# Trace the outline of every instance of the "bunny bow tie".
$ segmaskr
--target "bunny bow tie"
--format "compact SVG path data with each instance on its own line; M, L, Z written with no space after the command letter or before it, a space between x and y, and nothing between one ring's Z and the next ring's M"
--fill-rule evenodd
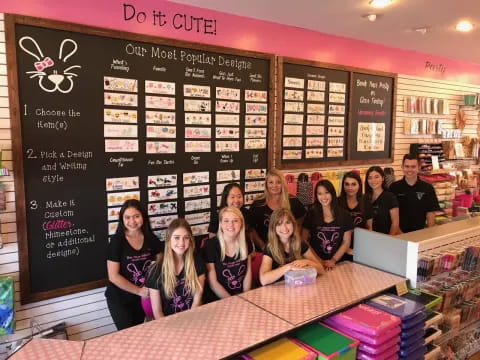
M42 61L36 62L34 64L35 68L39 71L41 71L46 68L50 67L54 65L54 61L51 58L47 57Z

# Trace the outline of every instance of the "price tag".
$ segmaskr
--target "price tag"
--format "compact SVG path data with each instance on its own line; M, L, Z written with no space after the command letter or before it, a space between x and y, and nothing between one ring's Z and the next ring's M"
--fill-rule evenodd
M408 291L406 280L404 280L399 283L397 283L395 287L396 287L396 291L398 296L401 296L409 292Z

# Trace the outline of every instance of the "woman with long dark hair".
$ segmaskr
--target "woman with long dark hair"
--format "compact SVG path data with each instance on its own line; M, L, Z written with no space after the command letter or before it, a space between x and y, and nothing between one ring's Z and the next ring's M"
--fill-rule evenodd
M159 253L163 252L163 244L151 231L149 219L138 200L131 199L124 202L119 213L119 223L115 234L109 242L107 250L107 269L109 282L105 293L109 310L113 320L118 330L141 324L144 320L145 315L141 303L141 297L149 297L148 288L144 286L147 272Z
M367 170L365 184L365 199L371 204L372 208L373 223L372 226L373 230L382 233L393 235L400 233L399 224L399 211L398 202L394 194L386 190L385 175L381 167L377 166L372 166Z
M310 245L315 252L323 261L324 267L328 270L334 268L336 263L341 260L345 252L350 248L351 236L353 228L353 224L351 216L346 210L339 206L334 186L329 180L320 180L315 187L315 201L307 213L303 225L304 229L303 236L305 240L309 240Z
M339 205L348 211L351 215L354 227L359 227L367 229L371 231L372 229L372 209L370 203L364 201L362 181L358 172L351 171L344 174L342 181L341 192L339 198ZM351 246L347 250L342 259L345 260L352 261L353 259L354 239L352 234Z

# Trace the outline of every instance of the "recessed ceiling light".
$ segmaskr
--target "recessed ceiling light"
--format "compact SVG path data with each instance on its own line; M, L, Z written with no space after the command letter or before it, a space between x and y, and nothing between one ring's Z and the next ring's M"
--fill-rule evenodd
M389 6L393 1L394 0L370 0L369 5L376 8L381 8Z
M459 31L464 32L468 32L472 30L473 29L473 25L470 21L466 20L461 20L463 21L458 22L456 26L456 30Z
M367 14L362 16L367 19L367 20L371 22L375 22L378 18L380 16L376 14Z

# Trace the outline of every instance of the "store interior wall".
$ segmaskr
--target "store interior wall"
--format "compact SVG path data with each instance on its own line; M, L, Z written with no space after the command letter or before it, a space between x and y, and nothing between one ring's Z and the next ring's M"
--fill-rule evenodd
M16 228L14 175L0 177L0 182L5 183L7 194L7 209L0 212L1 232L4 247L0 249L0 276L12 276L15 280L16 334L0 337L0 357L5 355L5 343L9 341L29 335L32 318L44 328L62 321L66 321L69 338L73 340L83 340L116 331L105 303L103 288L96 289L24 305L20 305L18 250ZM463 103L463 95L480 92L480 86L446 80L440 80L425 76L412 76L412 72L417 74L421 72L411 68L407 75L399 75L397 89L395 143L393 166L397 175L401 174L400 164L402 156L407 152L410 143L439 142L439 139L431 135L403 135L403 120L407 117L427 118L431 117L444 120L445 128L455 128L455 113ZM12 170L12 151L10 125L10 116L8 96L4 16L0 13L0 146L4 166ZM450 115L415 115L403 113L404 96L422 96L446 99L450 101ZM478 125L478 110L469 107L466 111L467 123L463 135L477 137ZM286 37L290 32L304 31L306 35L313 32L274 24L277 28L281 26ZM380 62L374 61L368 67L378 70L386 70L400 73L404 67L375 69ZM251 47L246 39L242 47L242 42L230 43L230 47L247 48ZM283 46L276 51L270 50L276 54L294 56L294 54L286 54ZM480 66L472 65L464 69L476 70L480 76ZM323 173L343 168L323 168L318 170ZM239 39L243 33L244 26L235 30ZM364 59L351 65L365 67ZM196 35L186 39L192 41L200 41ZM473 83L477 83L475 76L466 76ZM458 77L451 77L458 79L465 75L463 71L457 73ZM259 24L263 22L246 19L244 25L253 21ZM202 41L207 43L211 39L202 37ZM312 53L310 59L318 60ZM385 166L392 166L392 164L378 164ZM68 15L63 20L68 21ZM378 51L384 47L378 46ZM317 34L320 38L325 35Z

